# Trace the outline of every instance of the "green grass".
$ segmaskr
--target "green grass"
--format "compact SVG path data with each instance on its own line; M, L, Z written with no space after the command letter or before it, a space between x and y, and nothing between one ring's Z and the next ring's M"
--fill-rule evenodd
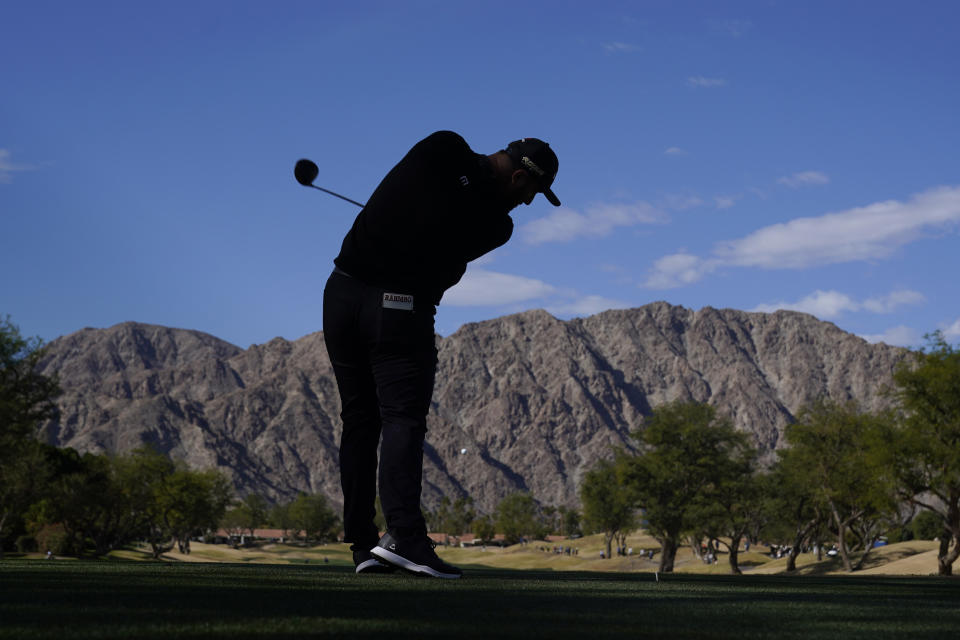
M465 566L466 576L460 581L431 580L404 575L358 576L340 562L299 564L175 563L121 561L44 561L0 560L0 638L164 638L286 638L359 636L380 637L598 637L743 638L758 637L815 638L951 637L960 627L960 581L940 578L731 576L686 574L661 575L658 583L652 573L608 573L494 569Z

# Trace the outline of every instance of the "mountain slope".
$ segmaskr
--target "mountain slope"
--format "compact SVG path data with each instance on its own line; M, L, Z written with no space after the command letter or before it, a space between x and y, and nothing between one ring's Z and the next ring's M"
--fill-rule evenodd
M655 406L676 399L710 402L748 433L769 459L782 440L783 430L804 403L826 396L839 401L854 400L869 410L885 406L882 393L905 350L866 342L810 315L782 311L772 314L705 308L696 312L661 302L634 309L613 311L565 322L539 310L466 325L449 337L438 339L439 365L425 448L425 504L433 507L442 495L471 495L481 510L489 511L505 494L527 489L544 503L575 506L580 478L598 458L611 456L612 447L633 447L630 435ZM101 330L85 329L52 342L42 372L59 375L65 393L59 400L61 417L44 425L42 435L50 443L86 451L127 451L147 442L196 468L219 467L229 474L240 492L287 498L299 491L320 492L340 502L337 457L339 400L321 332L291 342L280 338L244 350L200 332L130 323Z

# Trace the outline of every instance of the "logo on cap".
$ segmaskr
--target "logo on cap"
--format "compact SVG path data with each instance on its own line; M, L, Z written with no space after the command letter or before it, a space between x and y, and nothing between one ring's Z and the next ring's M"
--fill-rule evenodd
M523 156L521 160L522 164L527 168L531 170L536 173L539 177L543 177L545 174L545 172L531 160L527 156Z
M540 184L540 192L555 206L560 206L560 202L551 189L551 185L557 174L558 164L557 156L546 142L535 138L524 138L510 143L505 151L513 160L516 166L521 167L531 173Z

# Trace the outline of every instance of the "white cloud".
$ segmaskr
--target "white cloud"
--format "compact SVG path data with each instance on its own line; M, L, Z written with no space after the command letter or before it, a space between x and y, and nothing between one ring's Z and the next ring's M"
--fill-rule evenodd
M789 176L785 176L778 179L777 183L785 185L792 188L798 188L803 186L829 184L830 180L829 177L823 173L818 171L806 171L793 174Z
M603 45L605 50L609 53L629 53L637 51L640 49L637 45L621 42L611 42Z
M557 292L556 288L539 280L480 269L469 269L459 283L447 291L443 297L443 304L453 306L479 306L508 304L543 298Z
M12 182L12 173L19 171L28 171L36 168L30 165L16 164L11 160L11 154L9 150L0 148L0 184L8 184Z
M574 290L555 287L542 281L526 277L490 271L471 267L458 284L447 291L443 297L443 306L493 306L516 305L535 301L556 316L569 317L584 317L615 308L627 308L633 305L626 302L597 295L582 295Z
M696 88L709 88L720 87L726 85L726 80L722 78L715 78L700 76L692 76L687 78L687 85Z
M885 296L864 300L862 306L865 310L880 314L891 313L900 306L921 304L927 300L922 293L910 290L896 290Z
M845 311L854 311L859 307L848 295L835 291L818 291L796 302L787 302L783 301L775 303L758 305L751 311L764 312L772 312L778 310L788 310L808 313L817 317L827 319L836 317Z
M736 201L737 197L733 196L715 196L714 199L715 206L719 209L727 209L733 207Z
M476 267L489 264L496 262L499 251L503 251L503 249L499 249L487 253L481 256L470 262L471 267Z
M664 207L668 209L680 211L703 205L703 201L699 197L690 195L668 195L663 198Z
M631 205L623 204L602 204L592 206L582 213L563 207L557 209L546 217L534 220L521 227L520 232L525 242L534 245L552 242L567 242L579 237L590 236L599 237L607 235L615 228L634 226L640 224L653 224L665 222L667 216L648 203L639 202Z
M943 187L929 190L914 196L908 202L888 201L817 217L801 218L762 228L742 238L719 244L713 251L722 264L778 269L787 268L797 269L836 263L882 259L888 257L899 247L915 240L928 231L956 225L960 220L960 187Z
M665 155L676 156L683 156L687 154L687 152L681 148L673 146L675 147L670 147L665 150Z
M834 290L828 291L818 290L796 302L786 302L768 303L759 305L751 311L771 312L780 309L798 311L810 314L822 319L830 319L835 318L847 312L867 311L882 314L890 313L900 306L920 304L925 301L925 297L919 292L907 290L898 290L884 296L867 299L861 302L856 301L848 295Z
M655 262L645 286L656 288L669 288L694 283L720 266L758 267L768 269L803 269L831 264L879 260L889 257L900 247L931 233L950 230L960 224L960 186L935 188L915 195L907 202L887 201L816 217L801 218L762 228L740 239L717 243L708 259L681 252L661 258ZM891 301L876 300L869 303L881 307Z
M644 285L649 288L661 289L672 288L696 282L715 268L716 264L711 261L705 261L696 256L686 253L678 253L672 255L664 256L656 261L653 268Z
M871 343L885 343L892 346L898 346L912 348L918 347L922 342L922 336L914 329L901 325L887 330L880 334L861 335L861 337Z
M953 324L946 328L942 330L944 337L948 342L953 341L960 339L960 318L958 318Z
M634 306L625 302L596 295L589 295L580 297L570 302L553 305L547 307L547 311L556 316L563 316L584 317L596 314L611 309L618 309L627 308Z

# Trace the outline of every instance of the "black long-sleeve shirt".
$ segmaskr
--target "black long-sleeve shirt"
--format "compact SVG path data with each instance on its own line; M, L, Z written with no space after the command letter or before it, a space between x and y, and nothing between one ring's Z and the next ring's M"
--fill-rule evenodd
M487 156L473 152L462 137L450 131L439 131L418 142L383 179L355 220L343 241L340 253L334 261L340 269L366 283L396 292L427 296L435 305L439 303L444 291L457 283L465 272L467 263L506 243L512 234L513 222L505 205L498 201L494 171Z

